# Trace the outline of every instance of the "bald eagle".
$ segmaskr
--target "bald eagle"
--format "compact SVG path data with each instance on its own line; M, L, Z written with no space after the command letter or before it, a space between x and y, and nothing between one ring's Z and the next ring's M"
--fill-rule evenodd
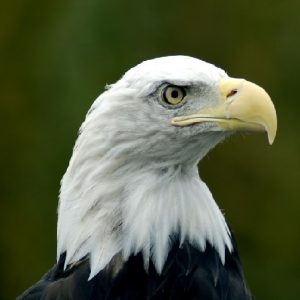
M57 240L57 262L52 269L45 274L40 281L21 295L18 299L129 299L253 299L247 287L233 235L211 193L198 174L198 163L212 148L233 133L240 131L266 131L270 144L275 139L277 125L276 112L269 96L262 88L246 80L231 78L221 69L195 58L184 56L169 56L146 61L129 70L119 81L109 87L97 98L88 112L80 130L69 165L61 183L58 213Z

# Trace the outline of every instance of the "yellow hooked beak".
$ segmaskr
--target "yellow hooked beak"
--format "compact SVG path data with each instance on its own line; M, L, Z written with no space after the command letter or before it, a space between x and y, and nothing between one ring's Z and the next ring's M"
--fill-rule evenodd
M264 89L253 83L242 79L226 78L221 80L219 84L220 100L219 104L217 106L200 110L191 115L175 117L171 121L172 124L176 126L186 126L203 122L213 122L217 124L220 130L253 131L267 131L269 143L272 144L275 138L277 129L277 118L274 106L269 96Z

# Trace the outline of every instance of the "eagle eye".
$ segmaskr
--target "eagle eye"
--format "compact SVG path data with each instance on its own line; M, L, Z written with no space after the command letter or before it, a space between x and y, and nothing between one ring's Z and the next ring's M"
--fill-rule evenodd
M171 85L167 85L162 91L162 98L164 102L168 104L173 106L181 104L184 99L186 95L186 92L184 88L182 87Z

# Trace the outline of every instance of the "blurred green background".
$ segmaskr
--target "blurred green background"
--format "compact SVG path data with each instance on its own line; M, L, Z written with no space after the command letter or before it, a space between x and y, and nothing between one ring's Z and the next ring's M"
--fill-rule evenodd
M185 54L201 58L222 67L233 77L243 77L262 85L270 94L278 111L279 127L277 139L272 147L268 146L266 136L262 135L235 136L212 151L200 166L200 173L209 186L235 232L249 286L258 299L299 299L300 289L300 261L299 257L300 237L300 168L299 72L300 68L300 2L295 0L210 1L114 0L56 0L48 1L26 0L1 2L0 23L1 85L0 89L1 109L1 154L0 283L0 299L11 299L35 282L55 263L56 249L56 209L60 180L67 166L78 129L91 103L103 90L106 83L113 83L129 68L146 59L173 54Z

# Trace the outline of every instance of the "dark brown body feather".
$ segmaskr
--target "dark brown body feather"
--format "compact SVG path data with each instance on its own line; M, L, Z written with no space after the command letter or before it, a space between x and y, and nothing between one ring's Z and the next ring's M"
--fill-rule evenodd
M65 271L63 270L64 260L63 254L58 263L36 284L19 297L18 300L32 300L36 299L51 300L57 299L62 300L87 300L147 300L172 300L181 299L190 300L195 299L230 300L240 300L253 299L246 285L238 254L235 249L232 253L226 252L226 261L224 266L221 262L219 256L215 249L208 245L203 253L186 242L180 248L178 242L174 242L163 270L159 276L150 262L149 270L145 271L142 255L131 256L128 261L124 263L117 273L112 272L113 267L102 271L96 276L88 281L90 271L88 257Z

